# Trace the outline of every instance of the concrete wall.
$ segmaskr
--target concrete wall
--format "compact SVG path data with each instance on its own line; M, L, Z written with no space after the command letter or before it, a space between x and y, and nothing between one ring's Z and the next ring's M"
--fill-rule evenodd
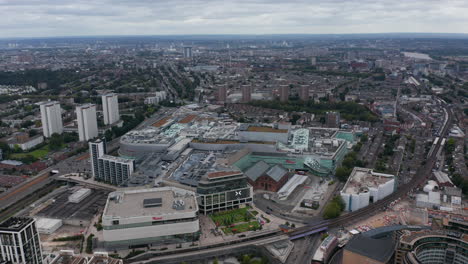
M187 222L170 224L166 224L151 226L137 227L124 229L120 229L108 230L104 229L103 234L104 241L109 242L128 240L156 237L166 236L170 236L180 234L194 233L199 231L199 220L197 219L192 222Z
M263 132L241 131L239 131L239 137L241 141L250 141L271 142L280 142L286 144L287 144L288 140L288 133Z
M252 151L259 152L276 152L276 145L266 144L243 143L229 144L224 144L202 143L198 143L191 142L190 147L197 150L212 151L222 151L228 148L233 149L239 149L248 148Z

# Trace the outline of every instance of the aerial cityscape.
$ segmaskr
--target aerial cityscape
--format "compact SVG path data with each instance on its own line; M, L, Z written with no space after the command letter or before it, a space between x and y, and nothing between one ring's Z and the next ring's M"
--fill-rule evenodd
M199 1L198 20L182 11L193 4L175 0L176 9L164 0L159 10L145 1L135 1L134 13L161 14L159 18L136 20L127 1L97 1L93 4L80 0L75 4L38 3L36 12L34 1L0 1L0 5L25 14L24 25L9 14L3 18L7 27L17 25L17 30L0 28L0 210L0 264L206 264L413 263L468 264L468 36L466 19L456 28L453 20L441 25L416 13L417 1L406 7L398 0L395 8L406 8L415 14L413 21L382 13L388 20L362 29L347 16L322 30L303 31L308 23L324 24L334 17L329 12L354 12L345 3L307 4L298 1L295 7L273 1L261 1L255 4L236 0L223 7L221 2ZM304 21L300 31L273 22L243 27L255 14L267 21L276 13L280 21L290 19L289 12L303 13L317 4L318 17ZM468 6L454 3L440 11L462 21L459 9L468 10ZM369 11L382 12L379 7L364 7L356 12L357 20L366 19ZM141 31L159 21L168 28L164 31ZM71 25L77 18L82 17L82 30ZM220 23L218 27L202 21L211 17ZM44 14L35 28L33 14ZM404 23L428 23L418 28ZM336 31L341 22L348 31ZM430 3L427 7L434 11L438 4ZM257 11L253 7L264 7L266 11ZM230 20L239 18L238 26ZM90 20L103 22L101 27Z

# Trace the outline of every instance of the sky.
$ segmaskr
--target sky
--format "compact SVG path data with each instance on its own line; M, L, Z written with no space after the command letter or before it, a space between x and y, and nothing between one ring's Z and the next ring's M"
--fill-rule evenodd
M468 0L315 0L0 0L0 37L43 37L66 36L121 35L164 35L209 34L325 34L411 32L442 33L468 33Z

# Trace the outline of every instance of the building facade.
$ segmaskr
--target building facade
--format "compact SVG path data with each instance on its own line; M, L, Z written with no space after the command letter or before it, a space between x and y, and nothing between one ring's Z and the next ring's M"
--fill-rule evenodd
M461 264L468 263L468 222L453 219L443 218L442 220L443 228L430 230L416 231L408 231L402 234L398 242L395 255L395 264L407 264L430 263L440 263Z
M59 103L55 101L51 101L47 102L43 102L39 104L40 108L41 115L41 119L44 137L50 137L53 133L62 134L63 132L63 126L61 112L61 108Z
M340 114L341 113L337 112L329 111L331 112L327 112L325 116L326 126L332 128L339 128L340 124Z
M124 184L128 181L132 174L134 170L134 160L107 155L102 155L98 160L98 178L95 178L96 180L115 185L120 185Z
M12 137L8 139L6 143L7 143L10 148L14 149L17 145L21 150L26 151L33 148L38 145L44 142L44 137L41 135L37 135L29 138L29 134L25 132L16 132Z
M241 171L233 170L231 171L223 171L211 172L203 176L199 182L197 188L198 204L201 213L206 214L219 211L233 209L253 203L253 188L247 183L247 178Z
M106 152L106 142L103 140L99 139L97 140L89 143L90 159L93 177L94 179L98 179L99 178L98 159L103 156Z
M76 109L78 127L79 141L87 141L94 138L98 137L98 129L96 113L96 106L93 104L84 104L86 105L77 106Z
M120 120L119 110L118 99L118 95L114 93L110 93L102 96L103 114L104 120L104 124L107 125L113 124Z
M104 243L106 248L126 248L134 246L149 246L161 243L178 243L197 240L199 235L199 229L198 208L194 192L174 187L163 187L161 188L142 189L119 191L110 193L104 210L102 219Z
M226 84L221 84L223 85L219 85L218 90L218 96L217 101L220 102L225 103L227 99L227 88Z
M300 100L304 101L308 101L309 99L309 86L307 85L301 85L300 89L299 90L299 96Z
M192 47L187 46L185 47L184 48L184 58L192 58L193 54L192 53Z
M252 90L250 85L242 85L241 89L242 97L242 102L245 103L250 102L251 100L251 96Z
M288 180L289 176L288 170L281 165L277 164L273 166L268 165L265 161L259 161L250 168L245 171L249 184L253 187L254 190L263 190L272 192L276 192L281 189Z
M106 145L105 141L100 139L89 143L90 159L92 169L93 177L95 180L115 185L120 185L124 184L128 181L132 174L134 170L134 160L130 159L106 155Z
M24 218L12 217L0 224L0 263L23 264L42 264L43 262L40 242L39 235L37 231L34 219L30 218Z
M348 211L355 211L367 206L371 203L378 201L391 194L396 189L395 176L390 174L376 173L372 169L355 167L351 173L345 185L340 193L342 198L346 205L345 210Z
M283 102L287 102L289 97L289 85L283 84L284 85L280 85L279 93L280 95L280 101Z

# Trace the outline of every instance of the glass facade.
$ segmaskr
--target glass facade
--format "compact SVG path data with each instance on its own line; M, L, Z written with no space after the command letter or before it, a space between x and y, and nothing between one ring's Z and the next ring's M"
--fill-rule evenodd
M206 177L201 180L198 185L197 190L199 208L200 212L205 214L218 211L237 208L241 205L250 203L254 200L252 198L253 192L252 188L248 183L246 177L241 173L229 176L216 178L209 179L211 178Z

